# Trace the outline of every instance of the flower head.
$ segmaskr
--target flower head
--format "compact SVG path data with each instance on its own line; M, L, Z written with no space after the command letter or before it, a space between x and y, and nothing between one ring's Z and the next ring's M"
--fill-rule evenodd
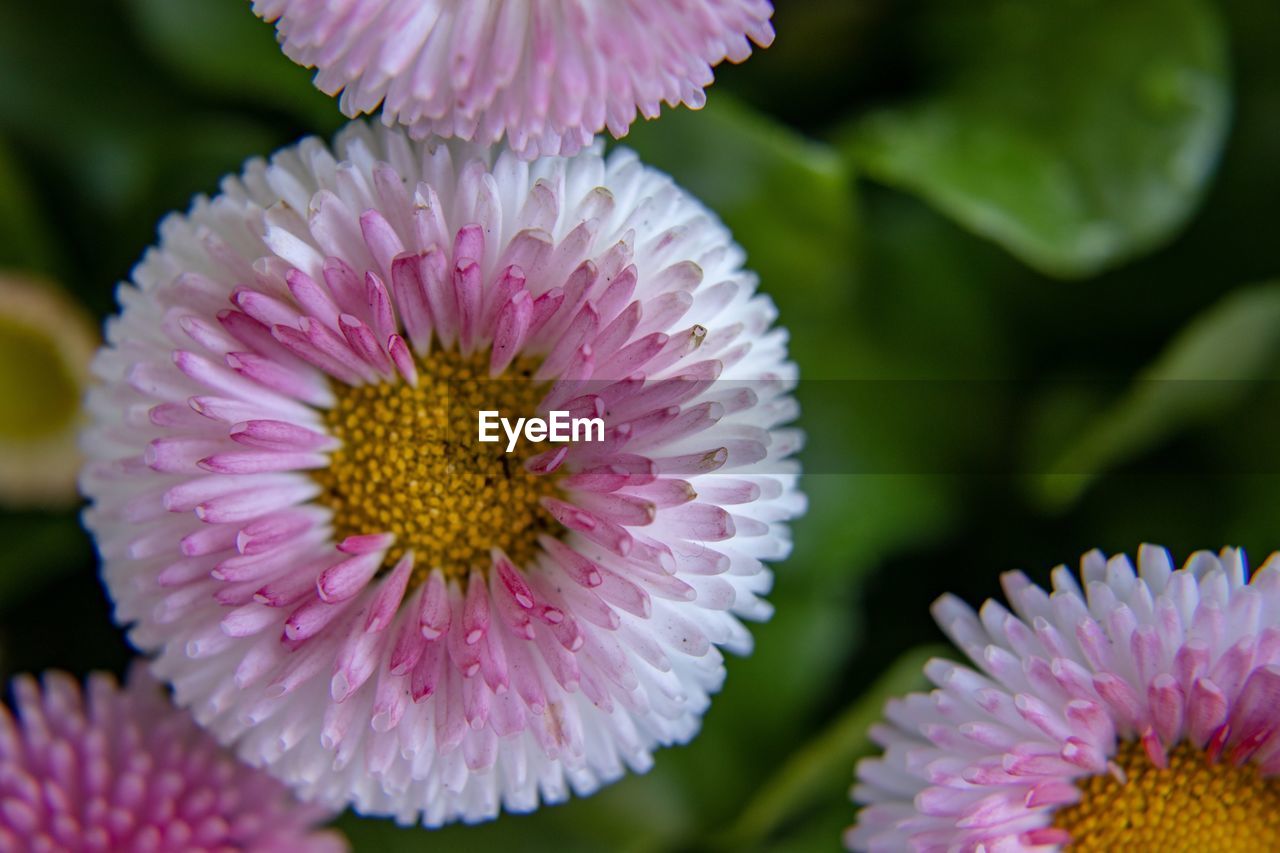
M508 144L523 157L574 154L605 128L622 137L639 112L647 118L657 117L661 103L702 107L714 65L726 58L737 63L749 57L752 41L763 47L773 42L770 0L613 0L525 2L430 0L254 0L254 12L275 25L286 54L300 65L317 68L316 85L331 96L341 92L341 110L351 117L375 111L381 103L384 122L405 124L416 139L432 135L492 144L507 136Z
M989 600L977 614L952 597L942 597L933 608L938 624L982 671L936 659L925 669L936 690L888 703L887 722L872 732L886 754L860 763L854 797L866 805L846 840L854 850L1043 850L1070 843L1071 851L1206 849L1247 851L1280 847L1280 580L1280 557L1273 557L1249 579L1242 551L1197 552L1176 572L1165 550L1143 546L1136 571L1124 555L1107 560L1096 550L1082 558L1081 583L1064 566L1054 570L1050 594L1016 571L1001 579L1013 612Z
M336 853L347 848L340 835L314 829L329 816L323 809L298 803L280 782L239 762L192 722L190 715L171 706L160 687L139 667L132 669L127 687L120 688L109 674L91 674L84 690L67 673L45 672L42 688L31 676L20 676L12 682L17 720L0 704L0 852L149 850L194 852L236 850L284 853Z
M445 143L413 144L400 132L354 124L331 149L311 139L225 182L222 195L162 224L162 241L137 268L97 361L84 488L117 615L200 722L312 798L431 824L531 809L649 766L654 747L691 738L724 673L718 646L746 652L751 640L738 617L764 618L770 576L762 563L788 553L786 521L804 508L792 459L800 436L781 426L796 414L784 335L726 231L705 209L627 152L525 163L505 152ZM544 444L478 441L478 414L486 410L514 420L562 411L604 422L596 439Z
M89 364L99 338L84 308L52 284L0 271L0 391L5 403L0 408L0 505L12 507L70 507L78 501L75 484L81 460L76 447L76 436L82 425L79 402L89 375Z

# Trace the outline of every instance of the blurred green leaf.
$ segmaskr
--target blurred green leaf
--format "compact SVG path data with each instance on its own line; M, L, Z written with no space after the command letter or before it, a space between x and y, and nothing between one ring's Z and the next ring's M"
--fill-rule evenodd
M758 847L762 853L829 853L838 853L844 833L853 822L856 809L846 796L841 796L838 800L834 800L823 808L807 813L803 821L794 825L784 834L771 838L769 842ZM846 783L837 793L844 795L849 791Z
M310 79L313 72L301 68L285 57L274 39L274 28L253 15L248 3L223 0L124 0L139 34L154 55L187 80L210 93L274 107L312 124L317 131L328 131L343 121L335 100L314 88Z
M33 592L65 579L72 570L79 570L91 561L91 546L74 513L0 513L0 535L7 544L0 562L0 605L11 607Z
M777 567L777 592L769 598L777 610L767 623L749 626L755 638L755 648L749 658L729 661L729 675L724 694L730 697L720 721L741 745L767 737L780 720L803 718L839 672L851 647L856 613L850 600L805 573L803 564L789 561ZM796 660L806 660L805 666L793 666Z
M1188 219L1214 168L1226 134L1229 109L1225 38L1213 5L1203 0L1039 0L992 0L952 5L934 0L920 23L925 51L936 58L936 91L912 103L871 113L853 126L847 144L852 160L877 179L917 193L967 227L995 241L1040 270L1062 277L1086 276L1140 254L1165 241Z
M760 274L763 289L779 304L783 325L806 329L806 334L792 338L791 352L807 378L837 376L850 348L845 311L850 304L858 259L859 229L851 173L833 149L798 135L791 129L719 92L702 111L682 109L666 112L660 121L636 125L621 144L634 148L647 163L666 172L721 217L747 252L747 266Z
M767 50L757 50L748 62L737 65L725 63L716 68L716 82L709 95L713 102L727 90L774 115L801 126L825 125L829 117L833 93L832 80L839 79L843 85L839 95L855 95L859 84L854 64L864 60L880 46L883 35L876 26L884 0L790 0L776 4L772 21L777 37ZM786 85L776 85L781 79Z
M1035 276L998 250L978 240L915 199L878 190L867 193L861 277L876 284L856 290L845 313L833 311L825 322L839 324L848 356L815 372L804 362L798 392L807 439L803 455L810 512L795 524L795 553L779 576L780 589L789 570L823 585L855 590L885 556L905 547L923 548L953 527L972 494L960 473L985 470L990 458L1003 449L998 394L1018 368L1012 355L1013 325L1007 314L1008 293L1025 294L1025 281ZM796 337L811 333L812 325L797 328Z
M24 171L37 186L36 198L57 238L49 273L98 312L110 307L112 287L155 237L156 224L167 211L186 208L194 193L216 191L220 177L241 167L247 156L267 154L299 133L278 120L243 109L244 98L234 104L213 102L153 63L139 45L121 0L60 0L59 14L50 14L29 4L0 4L0 131L20 156ZM273 51L269 29L244 8L238 10L265 30L266 48ZM66 19L90 21L83 26L65 26ZM278 59L287 71L293 66L282 55ZM74 61L49 61L50 57L74 57Z
M1071 503L1102 473L1190 426L1221 418L1255 388L1248 382L1272 376L1280 349L1280 281L1238 290L1205 312L1177 335L1159 357L1137 378L1130 389L1055 455L1046 473L1035 478L1037 498L1054 509Z
M53 254L52 241L41 209L20 164L4 139L0 137L0 268L21 269L53 274L51 267Z
M826 473L819 471L805 476L804 487L810 503L810 511L794 525L796 543L794 555L779 571L781 588L792 582L787 575L797 575L799 581L824 591L829 598L832 583L851 587L885 555L909 543L920 546L937 537L953 520L956 510L956 499L936 476L921 474L868 474ZM853 604L848 602L844 620L852 622ZM856 452L854 447L845 447L847 453Z
M737 849L759 845L787 821L799 817L816 803L844 796L850 784L855 761L873 750L868 735L869 727L882 717L884 704L888 699L924 687L923 667L927 659L948 653L947 648L930 646L911 650L894 662L877 681L829 726L788 760L745 806L738 819L722 838L724 848ZM849 822L852 822L853 807L849 806Z

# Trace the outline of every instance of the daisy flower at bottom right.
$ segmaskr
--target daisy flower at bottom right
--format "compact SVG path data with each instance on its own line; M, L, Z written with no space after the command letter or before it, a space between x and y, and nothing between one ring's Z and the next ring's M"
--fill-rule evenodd
M1196 552L1176 571L1167 550L1143 545L1136 562L1092 551L1082 558L1079 578L1063 565L1052 572L1052 592L1040 588L1019 571L1002 575L1002 586L1012 610L990 599L976 612L951 595L941 597L931 611L942 629L977 668L934 658L924 670L936 689L890 701L872 735L884 754L859 762L853 796L863 807L844 841L851 850L865 851L1168 850L1256 851L1280 849L1280 625L1280 554L1274 554L1250 577L1243 551Z

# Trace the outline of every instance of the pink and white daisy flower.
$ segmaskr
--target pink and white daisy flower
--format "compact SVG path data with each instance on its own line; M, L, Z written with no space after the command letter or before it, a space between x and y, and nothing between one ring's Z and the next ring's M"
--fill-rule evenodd
M108 674L91 674L84 691L70 675L54 671L44 673L42 688L32 676L20 676L12 682L16 718L0 704L0 853L38 853L60 851L250 851L258 853L334 853L348 848L339 834L314 828L329 816L324 809L299 803L279 781L236 760L193 722L189 714L173 707L142 667L134 667L123 690Z
M1196 850L1248 851L1280 848L1280 613L1280 554L1274 556L1249 579L1243 551L1197 552L1176 572L1166 550L1143 545L1136 573L1129 559L1091 552L1082 558L1081 584L1065 566L1054 569L1050 594L1016 571L1003 575L1002 586L1014 612L991 600L977 614L950 595L939 599L932 612L941 627L981 672L944 660L931 660L925 671L937 690L891 701L873 737L886 753L859 763L854 799L866 805L845 841L854 850L982 851L1025 850Z
M766 618L770 574L763 564L789 552L786 522L803 510L793 455L800 434L781 427L797 415L785 335L723 226L703 207L626 151L524 162L506 152L449 143L413 144L400 132L354 124L339 135L335 153L313 138L224 182L222 194L162 223L160 244L138 265L97 361L83 486L117 615L198 720L250 762L266 765L309 798L432 825L536 807L649 767L654 747L689 740L724 674L719 646L746 653L752 640L738 618ZM603 440L519 446L476 441L478 411L514 418L565 411L604 420Z
M765 48L773 41L770 0L547 0L538 3L495 0L254 0L254 12L275 26L286 55L302 66L318 68L315 85L332 96L341 93L340 109L351 118L381 108L384 122L405 124L416 139L432 135L493 144L504 138L520 156L573 155L607 127L616 137L624 136L638 114L656 118L663 103L701 108L716 63L745 61L755 44Z

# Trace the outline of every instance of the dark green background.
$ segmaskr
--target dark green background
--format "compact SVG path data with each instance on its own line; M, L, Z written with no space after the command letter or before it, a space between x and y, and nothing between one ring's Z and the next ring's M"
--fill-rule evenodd
M780 0L776 44L739 67L722 68L704 112L670 111L626 140L725 217L780 307L802 375L809 516L795 524L796 554L777 570L774 620L756 629L757 653L729 664L729 681L692 746L662 751L651 774L630 778L585 801L436 833L344 817L357 849L835 849L854 812L846 797L852 764L887 691L918 685L919 662L941 638L926 614L931 599L950 589L975 602L996 592L998 572L1021 566L1038 579L1092 547L1131 551L1143 540L1169 545L1180 560L1192 549L1244 545L1257 562L1280 542L1280 392L1280 64L1280 6L1272 0L911 0ZM307 133L331 134L342 122L335 105L275 49L271 30L235 0L5 0L0 5L0 267L43 272L101 317L164 213L216 189L218 177ZM122 670L129 655L96 579L92 550L74 515L25 512L0 515L0 675L45 668Z

